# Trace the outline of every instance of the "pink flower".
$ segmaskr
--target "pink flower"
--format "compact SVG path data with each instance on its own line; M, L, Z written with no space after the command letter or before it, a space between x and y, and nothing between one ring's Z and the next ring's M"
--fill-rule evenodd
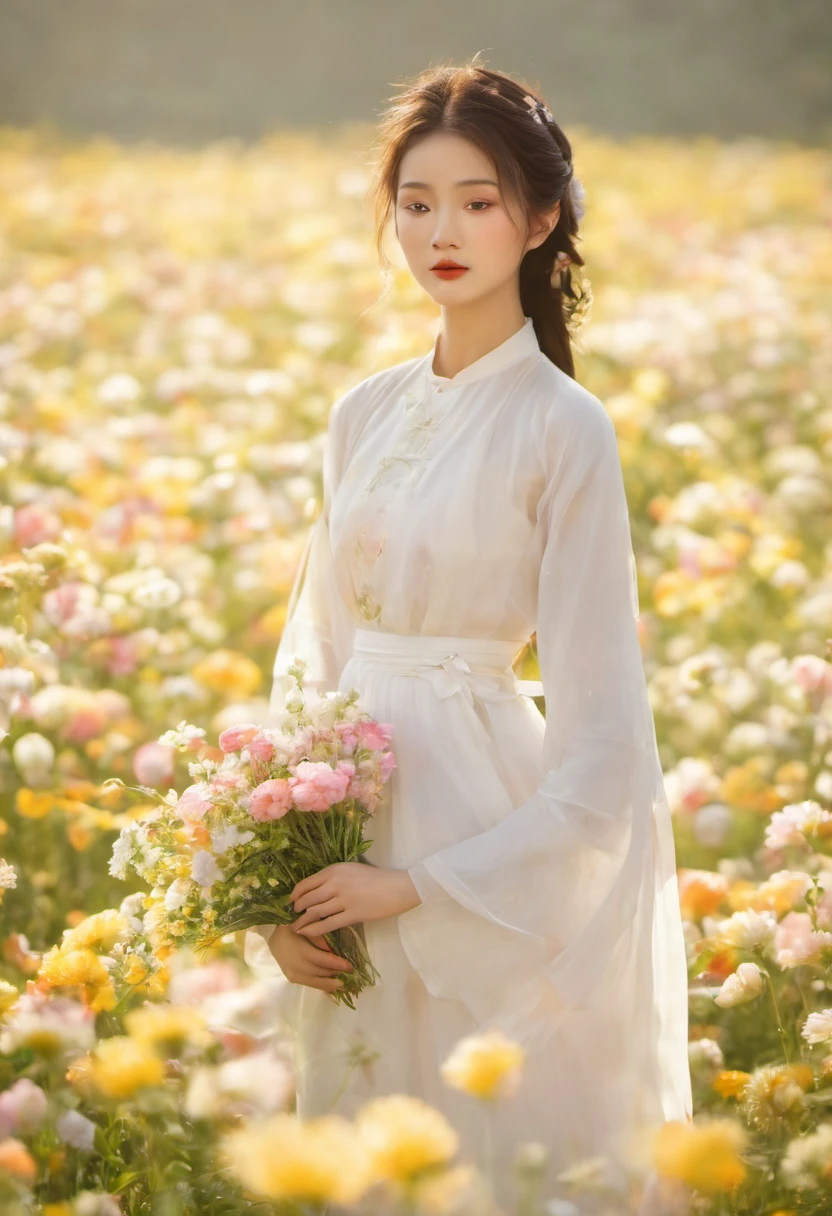
M273 743L266 735L260 734L248 744L248 749L249 755L252 759L260 761L267 762L271 760L275 753L275 748Z
M218 771L212 778L209 784L209 788L218 792L224 792L230 790L243 789L246 783L243 774L239 772L227 771Z
M813 929L810 916L806 913L791 911L784 916L777 926L774 939L775 958L778 965L784 969L807 963L819 962L821 951L832 944L832 934L822 930L817 932Z
M295 805L302 811L325 811L346 797L351 779L355 772L355 765L350 761L340 761L334 770L327 762L302 761L296 766L295 775L289 778Z
M210 788L206 783L200 782L187 787L179 797L177 808L179 816L187 823L192 825L202 820L207 812L211 809L213 804L207 796Z
M360 720L354 724L361 746L374 750L383 751L389 747L392 739L393 729L392 724L379 723L373 720Z
M347 798L357 800L368 812L374 812L379 801L379 795L377 782L371 778L365 778L358 775L351 783L347 793Z
M791 670L793 677L800 688L807 692L814 692L822 689L826 693L832 693L832 666L821 657L813 654L804 654L798 656L792 661Z
M249 812L252 818L260 823L278 819L284 816L292 805L292 792L290 779L280 778L273 778L262 783L253 790L250 797Z
M35 504L30 504L17 509L14 518L14 535L16 543L22 548L31 547L44 542L59 541L62 530L62 522L59 516L43 507Z
M219 734L218 743L222 751L226 753L239 751L253 740L258 734L260 729L257 725L249 724L240 724L226 729Z
M96 698L85 693L81 703L71 706L71 712L63 727L62 736L64 740L71 743L82 744L100 736L107 726L106 719Z
M397 765L394 753L390 751L383 753L379 760L379 769L382 782L386 782Z
M133 771L138 781L145 786L158 787L162 786L169 787L174 784L176 751L172 746L155 741L151 741L139 746L133 757Z
M47 1098L44 1090L26 1077L18 1079L9 1089L0 1094L0 1136L5 1137L14 1132L30 1133L36 1131L45 1119L47 1111Z
M342 748L348 753L353 752L358 744L358 736L355 729L355 723L348 721L342 721L335 724L334 729L336 734L339 738Z

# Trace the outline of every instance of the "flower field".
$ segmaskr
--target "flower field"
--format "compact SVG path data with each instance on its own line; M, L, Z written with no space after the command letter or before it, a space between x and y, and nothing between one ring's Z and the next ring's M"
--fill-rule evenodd
M337 1211L487 1213L488 1179L459 1155L455 1131L439 1113L403 1094L379 1099L354 1119L295 1120L290 1046L279 1022L280 984L253 980L231 935L204 957L160 945L147 924L148 893L110 871L117 834L151 805L140 789L179 793L192 782L187 754L161 739L180 723L206 730L191 760L218 764L221 731L266 717L273 657L307 530L321 503L321 441L330 405L353 382L430 349L436 312L402 268L383 291L365 211L367 131L276 135L250 147L219 143L196 152L64 140L51 131L0 130L0 1020L0 1210L10 1216L209 1216ZM827 152L762 142L611 140L576 134L576 164L588 194L582 246L593 291L592 313L577 344L578 377L604 401L618 432L639 575L640 631L676 839L690 976L690 1055L696 1106L693 1124L664 1126L632 1171L658 1170L674 1200L708 1216L819 1216L832 1210L832 159ZM560 1216L620 1211L597 1161L552 1179L534 1144L518 1153L518 1214ZM524 1063L517 1045L488 1036L459 1044L442 1075L476 1102L500 1102ZM532 646L518 674L537 675Z

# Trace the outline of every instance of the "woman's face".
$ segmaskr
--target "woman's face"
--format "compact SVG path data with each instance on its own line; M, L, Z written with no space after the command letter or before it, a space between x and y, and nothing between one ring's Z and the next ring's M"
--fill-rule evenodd
M526 231L524 215L516 202L501 198L492 161L465 137L449 132L434 132L418 141L405 153L400 166L395 212L397 237L412 275L439 305L450 306L469 303L509 285L516 288L520 264L527 251L541 244L558 220L559 203L546 218L546 225L530 236ZM468 267L461 275L444 279L431 268L444 259Z

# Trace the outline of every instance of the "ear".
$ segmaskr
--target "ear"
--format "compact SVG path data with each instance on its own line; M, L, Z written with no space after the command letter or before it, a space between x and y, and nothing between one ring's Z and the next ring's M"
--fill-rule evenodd
M542 245L556 226L559 220L561 209L561 204L559 200L552 209L541 216L541 223L527 243L527 251Z

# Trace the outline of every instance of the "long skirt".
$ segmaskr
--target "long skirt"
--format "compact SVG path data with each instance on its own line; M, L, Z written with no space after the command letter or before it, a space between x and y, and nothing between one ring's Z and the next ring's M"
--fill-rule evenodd
M287 984L282 1011L292 1032L298 1117L307 1118L332 1112L352 1117L361 1105L379 1095L398 1093L418 1096L445 1115L461 1137L458 1159L476 1163L492 1184L500 1212L515 1213L518 1201L516 1160L525 1145L543 1145L549 1160L542 1192L550 1198L569 1194L557 1180L558 1172L604 1154L626 1136L636 1112L627 1102L631 1029L609 992L595 1006L565 1017L542 1044L528 1049L519 1085L512 1095L488 1102L453 1088L441 1078L440 1068L460 1039L501 1024L498 1019L486 1023L465 999L467 966L472 989L489 976L497 1006L505 971L502 958L483 959L483 941L465 928L478 920L468 912L428 931L419 920L421 906L403 914L365 923L367 951L381 978L357 996L355 1011L335 1002L328 993L303 985ZM366 833L373 837L366 857L378 866L406 869L438 850L486 831L536 792L543 775L542 753L545 719L510 667L522 641L397 635L358 628L353 653L340 674L339 690L358 688L361 708L393 727L392 744L397 764ZM431 959L451 949L457 962L459 997L433 994ZM663 1212L671 1208L638 1198L621 1212ZM613 1175L626 1190L624 1170L613 1165Z

